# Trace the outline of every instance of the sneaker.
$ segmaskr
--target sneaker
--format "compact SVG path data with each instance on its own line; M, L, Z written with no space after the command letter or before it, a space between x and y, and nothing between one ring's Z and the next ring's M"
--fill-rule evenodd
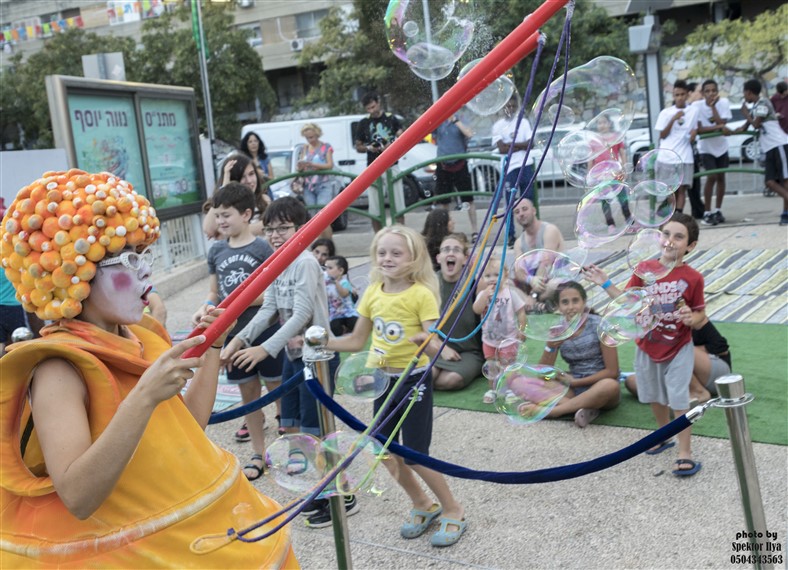
M332 521L330 512L330 508L326 500L326 505L316 513L308 517L305 525L311 528L323 528L331 525ZM360 511L360 507L355 496L356 495L345 496L345 511L347 516L350 516Z
M313 515L325 508L328 508L328 499L314 499L305 505L303 509L300 514L307 516Z
M707 225L716 226L718 223L716 216L712 213L705 213L701 222L703 225Z
M781 226L788 225L788 213L785 213L781 214L779 225Z
M722 210L716 210L713 215L716 220L717 223L725 223L725 219L721 211Z
M250 433L245 422L240 429L235 433L235 437L236 441L241 442L246 442L250 440Z

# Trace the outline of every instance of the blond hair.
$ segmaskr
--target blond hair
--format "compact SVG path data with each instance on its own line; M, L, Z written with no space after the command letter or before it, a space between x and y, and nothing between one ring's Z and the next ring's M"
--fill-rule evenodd
M307 130L313 130L316 134L318 138L322 136L323 132L321 128L315 123L306 123L301 127L300 134L304 137Z
M409 227L397 224L380 230L374 237L370 250L371 269L370 278L370 283L383 282L383 277L377 263L377 251L380 239L385 235L390 234L401 236L405 242L411 258L408 277L411 282L420 284L428 288L435 298L439 307L441 303L439 289L439 285L436 274L433 269L427 249L426 243L422 235Z

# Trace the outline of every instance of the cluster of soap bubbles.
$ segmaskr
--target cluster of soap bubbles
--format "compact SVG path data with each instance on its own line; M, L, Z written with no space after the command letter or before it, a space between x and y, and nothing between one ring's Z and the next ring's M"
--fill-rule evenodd
M459 0L432 1L425 4L414 0L390 0L384 20L388 44L394 55L409 65L410 69L419 77L429 80L446 78L451 72L456 63L465 52L472 40L475 26L473 19L474 14L471 2Z
M414 0L390 0L384 20L388 44L395 56L407 64L414 74L425 80L442 79L450 75L456 64L472 43L475 27L474 20L476 16L472 0L430 0L427 4ZM495 80L467 103L467 107L479 115L490 115L499 111L515 92L511 73L507 72ZM474 59L463 66L458 75L458 81L466 75L482 59Z
M278 485L296 495L302 496L318 485L340 464L347 463L319 494L321 498L330 496L355 494L361 492L379 495L386 490L386 479L378 475L377 465L388 458L381 444L375 439L353 432L336 431L321 438L305 433L286 434L278 438L266 448L266 463L274 480Z

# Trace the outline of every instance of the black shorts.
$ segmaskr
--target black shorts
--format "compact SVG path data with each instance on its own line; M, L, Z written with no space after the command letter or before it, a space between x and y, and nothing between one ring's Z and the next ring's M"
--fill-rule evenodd
M765 174L765 180L768 181L772 180L776 181L780 181L788 179L788 145L781 145L767 151L764 164Z
M390 412L402 399L415 397L417 401L412 407L400 429L403 445L421 453L428 455L431 442L433 418L433 389L431 377L428 377L416 392L412 394L412 389L425 372L424 371L412 373L399 387L384 416L387 417ZM387 437L391 436L392 432L409 405L409 401L387 422L380 428L380 433ZM384 394L374 401L374 411L376 415L382 404L389 395L399 376L389 376L390 380L389 386ZM415 462L405 459L405 464L414 464ZM399 441L399 431L394 440Z
M456 171L451 171L443 169L440 163L436 171L436 195L447 194L454 191L463 192L472 190L472 180L466 163L463 167ZM460 196L461 202L474 202L473 196ZM449 199L438 200L438 203L445 204L451 203Z
M22 327L28 327L27 315L21 305L0 305L0 343L6 344L10 344L12 340L12 335L15 329Z
M269 356L260 362L255 366L253 371L248 371L234 366L227 374L228 383L241 384L255 380L261 377L265 380L276 380L281 379L284 354L284 349L275 357ZM258 346L263 342L275 334L281 326L277 323L268 328L255 339L251 346ZM233 337L228 335L224 345L229 343Z
M730 163L728 154L726 151L722 156L716 157L710 154L701 154L700 157L703 170L713 170L717 169L728 168Z

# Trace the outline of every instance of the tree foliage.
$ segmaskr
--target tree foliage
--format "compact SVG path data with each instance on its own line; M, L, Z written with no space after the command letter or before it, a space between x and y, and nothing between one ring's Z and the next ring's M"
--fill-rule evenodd
M751 20L726 20L701 26L687 36L683 51L692 54L690 72L694 77L715 77L731 72L741 76L759 78L765 84L765 75L786 61L785 25L788 20L788 4L784 4L775 11L765 11Z
M431 104L430 83L418 78L387 48L384 22L387 0L355 0L354 9L350 17L340 10L332 10L327 18L321 21L322 41L306 46L299 62L304 67L324 59L326 69L321 73L318 85L307 94L305 104L323 103L333 113L359 112L362 106L352 98L356 90L375 90L386 95L388 107L412 119ZM610 18L604 10L586 0L576 0L572 29L570 67L576 67L599 55L611 55L631 62L633 58L628 52L627 26L623 21ZM458 69L470 61L483 56L541 4L541 0L474 0L478 18L473 42L459 62ZM536 93L544 87L560 35L565 13L561 11L542 30L548 38L535 80ZM518 89L524 92L533 57L527 57L512 70ZM448 78L438 82L439 93L444 93L456 79L456 71ZM433 10L438 3L430 2ZM557 74L564 72L560 65Z
M246 33L233 27L233 14L222 5L207 3L203 10L203 26L208 52L207 65L214 126L217 137L230 141L236 141L241 126L237 116L238 109L258 98L263 109L274 109L275 95L263 72L262 61L256 51L248 45ZM143 30L142 42L144 49L138 52L136 66L138 81L163 84L187 86L195 89L202 130L206 131L203 91L199 67L198 53L190 23L191 16L188 7L184 6L176 12L146 21Z
M96 35L77 28L72 28L55 36L46 42L42 50L32 55L23 62L21 53L14 54L10 61L11 65L3 70L0 80L0 106L2 110L3 142L11 142L15 147L38 148L51 148L54 142L52 132L44 76L51 75L83 76L82 56L99 53L122 52L127 63L131 60L135 47L132 38Z
M0 108L2 112L3 142L11 142L17 148L52 148L53 140L44 76L53 74L83 76L82 55L111 52L123 52L127 81L192 87L196 91L198 111L201 118L201 131L206 132L204 106L196 45L192 35L188 5L173 13L166 13L158 18L147 20L143 26L142 45L138 47L132 38L93 34L77 28L58 34L46 41L43 49L23 61L22 54L15 54L0 78ZM207 3L203 12L203 26L209 50L208 71L214 124L217 137L232 141L237 139L241 127L236 115L240 108L258 99L263 109L273 109L275 102L275 95L263 72L262 61L256 51L248 45L246 33L233 27L232 13L222 6ZM21 130L24 140L18 134Z

